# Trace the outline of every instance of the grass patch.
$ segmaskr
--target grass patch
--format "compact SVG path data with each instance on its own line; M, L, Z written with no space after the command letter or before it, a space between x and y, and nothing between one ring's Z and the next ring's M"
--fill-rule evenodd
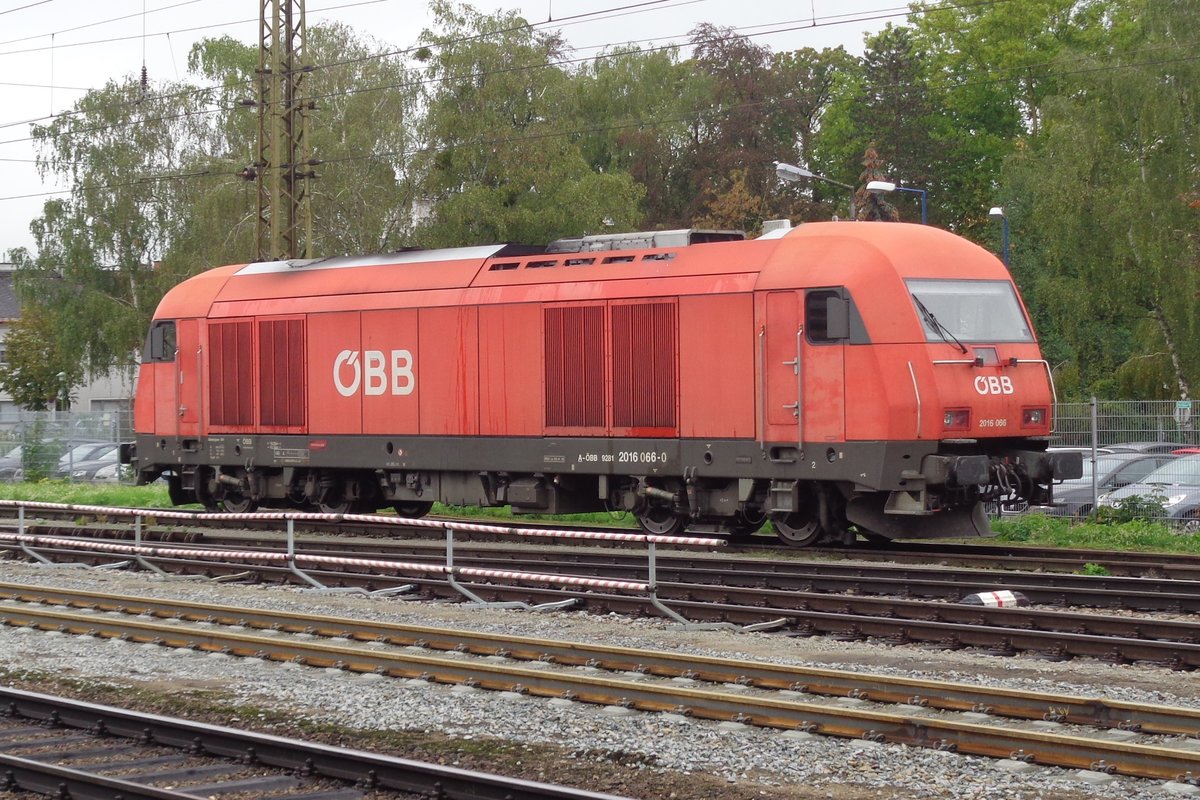
M1133 551L1200 554L1200 538L1179 531L1163 523L1143 520L1134 520L1118 524L1101 523L1089 520L1079 521L1036 514L996 521L991 525L997 533L995 541L1067 549L1129 550Z
M116 483L78 483L59 480L44 480L33 482L11 483L0 483L0 499L40 502L118 506L138 508L155 507L170 507L171 503L165 485L133 486Z

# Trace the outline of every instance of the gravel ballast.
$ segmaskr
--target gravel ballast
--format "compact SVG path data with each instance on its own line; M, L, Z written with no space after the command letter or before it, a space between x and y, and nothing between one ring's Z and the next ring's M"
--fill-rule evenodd
M621 714L593 706L312 668L124 642L0 627L0 668L9 674L8 682L30 686L29 675L45 674L84 684L140 689L146 693L219 697L226 705L352 731L388 731L451 739L474 770L486 743L498 739L518 748L499 771L530 779L597 783L586 788L653 799L710 796L746 798L1130 798L1138 800L1186 795L1192 787L1040 767L1014 771L1003 762L904 746L806 736L641 712ZM1200 706L1196 677L1148 665L1119 666L1084 660L1065 663L829 639L676 630L666 620L640 620L567 611L544 613L470 608L463 605L310 593L293 588L158 579L145 574L42 567L0 560L0 580L9 582L481 631L946 680L1037 691L1096 696L1151 705Z

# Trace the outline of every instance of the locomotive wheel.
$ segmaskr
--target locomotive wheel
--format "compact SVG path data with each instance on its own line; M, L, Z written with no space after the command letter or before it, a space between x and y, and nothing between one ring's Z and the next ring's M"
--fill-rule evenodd
M337 498L333 498L318 503L318 512L325 514L341 514L348 513L352 510L350 501L339 495Z
M406 518L415 519L423 517L429 513L433 505L433 501L409 501L393 503L393 507L398 515Z
M667 536L681 535L685 530L690 522L690 517L685 514L677 514L672 509L662 506L652 506L645 510L635 514L641 529L649 534Z
M258 505L256 501L239 493L227 492L220 500L220 506L225 511L229 513L251 513L257 510Z
M771 520L776 531L777 537L785 544L796 547L807 547L817 542L822 534L822 530L818 520L810 516L799 513L793 513L772 515Z

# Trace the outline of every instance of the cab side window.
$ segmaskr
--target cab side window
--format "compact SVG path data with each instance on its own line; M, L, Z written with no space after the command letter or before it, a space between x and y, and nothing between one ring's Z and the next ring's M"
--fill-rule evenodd
M809 341L815 343L828 343L846 340L849 336L849 304L839 289L810 290L805 297L805 328Z
M152 362L171 362L175 360L177 346L176 341L176 326L174 321L157 321L153 323L147 338L143 355L143 363Z

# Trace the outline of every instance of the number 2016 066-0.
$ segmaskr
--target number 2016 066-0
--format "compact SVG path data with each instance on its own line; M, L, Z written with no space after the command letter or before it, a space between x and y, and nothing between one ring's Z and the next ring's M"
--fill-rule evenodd
M618 463L632 463L664 464L668 461L668 456L666 452L643 451L620 451L616 454Z
M1008 426L1008 420L1003 418L998 419L979 419L979 428L1003 428Z

